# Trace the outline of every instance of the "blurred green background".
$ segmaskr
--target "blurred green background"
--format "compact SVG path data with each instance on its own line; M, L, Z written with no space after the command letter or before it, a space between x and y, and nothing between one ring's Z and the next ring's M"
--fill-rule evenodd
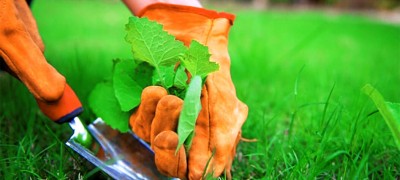
M220 1L203 1L205 7L236 13L236 20L230 32L229 50L232 61L232 78L237 89L237 96L249 106L249 116L243 127L243 137L257 140L257 142L243 142L239 144L232 171L234 179L362 179L395 179L400 177L400 154L395 145L389 129L371 101L359 90L367 83L374 85L383 95L387 101L400 102L400 29L397 6L399 2L395 0L363 1L273 1L224 0ZM32 9L37 21L40 32L46 45L46 59L64 75L83 103L86 111L80 116L88 123L96 117L87 106L87 97L96 84L111 75L113 58L131 58L129 46L124 40L124 26L131 14L120 1L108 0L35 0ZM0 177L7 179L71 179L104 177L102 173L64 145L72 132L67 124L58 125L51 122L39 111L33 98L22 84L0 71Z
M351 10L360 9L368 10L375 9L384 10L395 9L399 6L400 2L399 0L220 0L216 1L208 0L203 0L202 2L207 4L222 3L236 3L249 6L253 8L261 9L270 8L274 8L277 6L296 7L303 6L316 7L320 8L323 7L345 9Z

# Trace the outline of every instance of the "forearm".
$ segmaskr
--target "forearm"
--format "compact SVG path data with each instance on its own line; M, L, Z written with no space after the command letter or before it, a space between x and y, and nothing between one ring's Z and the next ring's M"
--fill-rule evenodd
M165 3L183 5L197 7L202 7L202 6L198 0L122 0L124 3L128 8L134 15L137 15L142 9L151 4L158 3Z

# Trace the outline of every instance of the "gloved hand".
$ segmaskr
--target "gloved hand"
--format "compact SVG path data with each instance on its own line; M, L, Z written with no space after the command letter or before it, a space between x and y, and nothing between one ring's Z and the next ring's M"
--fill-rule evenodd
M66 121L73 117L77 116L82 110L80 102L73 91L66 83L65 78L54 69L46 60L43 54L44 46L37 28L36 23L28 6L25 0L3 0L0 4L0 57L0 67L4 69L23 82L36 99L41 110L50 118L55 121L60 122Z
M130 117L130 125L135 133L144 140L151 143L151 147L155 152L155 161L158 169L167 176L193 179L201 179L205 173L217 177L226 171L229 179L232 162L235 154L236 146L241 136L241 128L247 116L248 110L247 106L236 97L236 92L230 76L230 60L227 47L229 30L234 19L234 15L191 7L158 3L146 7L140 14L163 25L165 30L188 46L193 39L209 47L211 55L211 60L217 62L220 66L220 70L209 75L202 90L201 99L202 108L196 123L193 141L187 157L183 145L175 156L175 150L178 143L178 137L176 133L177 124L183 101L174 95L167 95L167 91L161 87L155 86L148 87L142 92L141 103L137 109Z

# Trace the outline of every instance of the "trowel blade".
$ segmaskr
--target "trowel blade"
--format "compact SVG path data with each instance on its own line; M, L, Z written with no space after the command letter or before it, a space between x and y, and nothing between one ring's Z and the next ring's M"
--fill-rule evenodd
M118 131L113 129L104 123L101 119L97 119L87 127L90 133L96 140L91 147L93 148L88 149L71 139L66 142L66 145L71 148L93 164L105 172L111 177L115 179L168 179L159 173L154 162L154 153L147 144L131 132L125 133L121 133Z

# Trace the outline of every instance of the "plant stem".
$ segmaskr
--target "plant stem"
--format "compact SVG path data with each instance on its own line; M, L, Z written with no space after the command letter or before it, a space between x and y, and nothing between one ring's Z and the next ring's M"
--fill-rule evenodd
M166 85L165 81L162 76L160 70L158 66L154 68L156 69L156 70L160 80L161 84L161 86L165 88L168 94L172 94L169 92L169 90Z

